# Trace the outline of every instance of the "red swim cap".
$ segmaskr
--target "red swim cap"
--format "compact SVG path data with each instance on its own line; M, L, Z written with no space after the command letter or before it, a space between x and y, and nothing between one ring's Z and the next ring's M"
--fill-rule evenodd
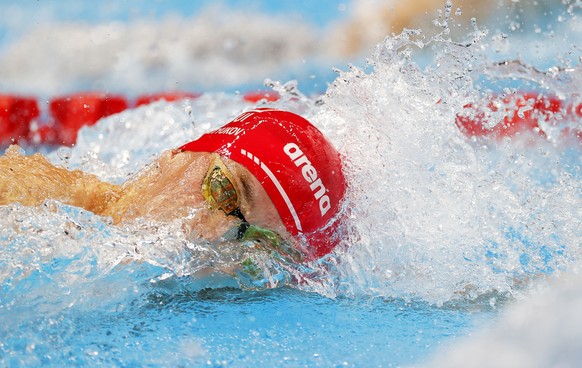
M198 139L181 147L182 150L198 152L214 152L231 159L244 166L258 179L274 204L288 231L294 236L306 239L313 257L320 257L328 253L338 244L341 235L336 230L339 220L337 215L345 192L346 185L339 154L318 129L302 117L293 113L269 108L261 108L246 112L221 128L203 135Z

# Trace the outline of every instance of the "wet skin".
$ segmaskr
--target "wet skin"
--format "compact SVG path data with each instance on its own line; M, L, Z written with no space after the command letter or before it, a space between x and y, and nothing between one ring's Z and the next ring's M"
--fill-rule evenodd
M233 216L227 216L222 210L212 207L203 197L201 187L212 161L212 154L204 152L182 152L178 150L165 151L160 157L122 185L116 185L100 181L96 176L78 170L72 171L53 165L43 156L39 154L28 156L20 155L18 147L13 146L8 149L5 155L0 156L0 205L19 203L26 206L38 206L48 199L54 199L66 204L80 207L100 215L111 217L116 225L139 218L143 218L164 222L181 219L185 233L191 239L202 238L215 242L226 232L239 224L241 220ZM227 158L221 158L231 174L238 191L241 212L249 223L277 232L284 237L289 236L274 205L257 179L241 165Z

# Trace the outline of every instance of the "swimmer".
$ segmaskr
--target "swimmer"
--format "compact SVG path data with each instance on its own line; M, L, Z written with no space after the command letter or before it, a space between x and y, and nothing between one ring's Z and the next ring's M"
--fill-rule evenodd
M298 262L316 259L330 252L337 245L340 235L335 231L339 222L338 217L346 186L339 154L322 133L306 120L294 113L264 108L246 112L224 126L176 149L165 151L160 157L122 185L116 185L100 181L96 176L79 171L70 171L52 164L42 155L23 156L17 146L11 146L0 159L0 205L19 203L26 206L39 206L48 198L79 207L112 219L115 225L142 218L165 222L179 220L189 239L201 238L218 243L226 239L263 242Z

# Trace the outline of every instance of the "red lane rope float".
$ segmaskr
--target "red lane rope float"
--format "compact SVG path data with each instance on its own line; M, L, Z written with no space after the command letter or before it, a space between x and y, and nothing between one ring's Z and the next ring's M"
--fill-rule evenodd
M89 92L87 93L81 93L55 98L50 101L49 106L54 128L58 128L58 143L66 145L73 145L76 141L78 129L86 125L93 125L100 119L127 109L129 105L125 97L95 92Z
M274 102L279 100L280 96L277 92L273 91L251 91L244 94L243 97L244 100L251 103L257 103L262 100L266 100L268 102Z
M463 133L470 137L490 137L496 139L500 139L504 137L513 137L528 132L532 132L544 137L546 136L544 128L551 127L561 127L562 136L576 136L582 139L582 125L577 127L570 127L566 122L572 122L582 117L582 103L577 105L571 103L567 105L557 98L524 92L503 97L495 98L483 104L468 104L464 106L465 110L456 116L456 124Z
M50 99L48 109L48 121L38 123L40 112L39 105L35 98L10 95L0 95L0 147L5 147L12 143L27 143L34 146L45 145L73 145L76 141L78 129L86 125L92 125L102 118L121 112L130 107L137 107L161 100L172 102L184 99L195 99L201 96L201 93L197 93L178 91L167 91L140 95L132 102L120 95L111 95L100 92L84 92L61 96ZM278 93L273 91L251 91L243 94L243 100L250 103L256 103L260 101L277 101L280 97Z
M20 143L28 139L32 122L36 120L40 115L40 111L36 99L30 97L7 95L0 95L0 146L6 146L12 143Z
M71 145L75 143L78 130L85 125L92 125L102 118L125 110L130 107L144 105L155 101L164 100L171 102L183 99L197 99L201 94L188 92L172 91L146 94L137 97L133 104L123 96L94 92L78 93L54 98L49 101L49 120L43 124L38 122L40 114L39 105L35 98L24 96L0 94L0 146L5 147L12 143L27 143L33 145L51 145L60 144ZM579 121L582 117L582 105L581 101L567 103L556 98L525 92L502 97L495 97L481 104L475 103L467 104L464 111L456 116L456 125L468 137L489 137L497 139L516 136L524 132L534 132L543 137L545 133L544 127L560 127L562 136L577 137L582 143L582 125L574 126L574 121ZM273 91L250 91L242 95L244 101L251 103L262 101L272 102L280 99L280 95ZM564 120L570 123L560 126Z

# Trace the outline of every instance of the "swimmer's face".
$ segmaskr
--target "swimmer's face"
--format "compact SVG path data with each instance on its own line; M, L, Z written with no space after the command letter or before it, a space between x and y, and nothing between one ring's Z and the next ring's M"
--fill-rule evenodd
M122 197L112 210L110 214L117 222L138 217L150 218L161 221L167 221L175 219L184 219L184 229L191 238L204 238L211 241L217 240L225 233L240 224L241 220L235 216L229 216L224 211L208 202L203 193L203 184L215 159L211 153L192 152L166 151L158 160L148 167L135 179L125 184ZM242 215L251 224L272 230L284 236L287 234L285 227L275 207L263 187L251 173L241 165L227 158L220 158L223 163L236 190Z

